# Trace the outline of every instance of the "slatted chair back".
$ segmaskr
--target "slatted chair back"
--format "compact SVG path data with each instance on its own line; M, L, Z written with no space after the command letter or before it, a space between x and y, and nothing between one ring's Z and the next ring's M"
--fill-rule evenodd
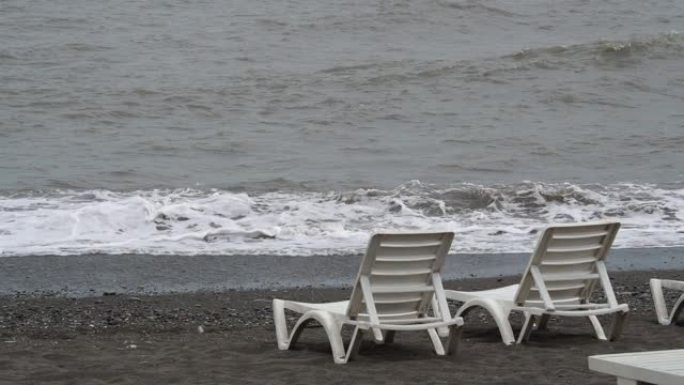
M443 289L440 272L454 236L452 232L437 233L389 234L375 234L371 239L354 286L347 311L350 318L375 324L403 324L451 319ZM430 317L429 312L433 295L436 300L437 316Z
M515 297L515 305L522 306L542 307L548 310L570 308L587 303L598 281L603 288L610 307L617 306L617 301L611 286L604 262L620 226L619 223L610 222L549 227L544 231L531 258Z

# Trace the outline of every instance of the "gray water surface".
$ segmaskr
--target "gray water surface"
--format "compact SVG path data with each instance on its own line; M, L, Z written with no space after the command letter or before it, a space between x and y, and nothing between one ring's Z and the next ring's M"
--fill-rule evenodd
M104 2L79 0L9 1L0 3L0 190L83 189L133 190L160 187L214 187L249 190L320 190L365 187L390 188L413 179L435 183L515 183L525 180L580 183L634 182L664 184L684 181L684 34L684 2L675 0L631 1L334 1L198 1L165 0Z

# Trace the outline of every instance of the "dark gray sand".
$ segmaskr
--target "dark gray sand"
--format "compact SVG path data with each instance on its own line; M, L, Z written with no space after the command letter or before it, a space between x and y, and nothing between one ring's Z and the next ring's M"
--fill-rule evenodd
M406 384L615 384L615 378L588 371L586 357L593 354L684 348L684 327L677 325L667 327L656 324L647 279L654 277L684 279L684 269L671 270L611 272L613 285L619 299L630 304L631 311L623 338L615 342L600 342L593 337L587 320L552 320L548 331L534 332L528 345L504 347L491 318L476 312L469 314L459 354L453 358L435 357L426 333L400 333L392 345L374 345L370 340L363 343L359 358L346 365L334 365L326 338L320 326L306 329L297 348L291 351L278 351L275 341L269 301L274 297L316 301L338 300L348 298L349 289L317 288L207 292L152 295L126 294L73 298L16 294L0 298L0 384ZM447 281L447 288L482 289L517 282L518 276ZM520 318L513 317L514 330L520 327ZM677 293L668 293L671 302Z

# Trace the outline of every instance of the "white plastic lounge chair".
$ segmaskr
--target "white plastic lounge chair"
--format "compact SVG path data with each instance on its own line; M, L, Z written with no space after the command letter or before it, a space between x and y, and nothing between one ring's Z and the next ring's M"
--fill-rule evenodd
M476 307L482 307L491 314L498 326L503 342L508 345L516 341L508 318L511 311L521 311L526 319L517 340L517 344L527 340L538 317L538 329L544 329L550 316L588 317L592 324L597 337L602 340L607 339L597 316L605 314L615 314L610 340L617 339L621 333L624 320L629 309L627 304L618 304L609 279L604 261L619 228L619 223L590 223L585 224L553 226L547 229L542 233L534 252L519 284L486 291L466 292L445 290L448 299L464 302L455 316L463 316ZM596 304L589 301L598 280L603 288L608 303Z
M684 291L684 281L660 279L650 279L650 285L656 313L659 323L663 325L669 325L677 320L680 314L684 309L684 294L681 295L674 305L670 314L668 316L668 313L663 292L663 287L674 290Z
M451 317L442 285L440 272L453 238L453 232L441 233L397 234L376 234L371 239L351 294L350 300L330 303L308 303L277 299L273 300L274 321L279 350L286 350L292 348L306 325L315 320L322 325L329 339L335 364L344 364L358 353L363 331L371 330L377 343L392 342L395 331L428 331L437 355L455 354L463 319ZM285 309L302 314L289 335L287 330ZM351 325L354 329L348 348L344 348L341 332L344 325ZM447 350L442 344L440 336L446 337L448 332Z

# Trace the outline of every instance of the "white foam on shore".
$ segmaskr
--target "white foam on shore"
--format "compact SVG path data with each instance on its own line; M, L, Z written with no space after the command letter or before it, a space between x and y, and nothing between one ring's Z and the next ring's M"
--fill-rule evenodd
M631 184L587 185L526 183L500 186L482 186L466 184L445 187L427 185L414 181L392 190L361 189L348 192L317 192L248 194L217 190L206 191L192 190L116 192L99 190L87 191L54 191L49 193L0 196L0 256L42 255L66 255L91 253L122 254L128 253L193 255L206 254L236 255L240 254L293 255L335 255L362 252L371 233L382 231L420 231L447 230L456 232L452 253L528 252L532 249L537 230L553 223L617 219L624 224L616 240L616 247L669 247L684 246L684 228L682 224L684 205L684 189Z

